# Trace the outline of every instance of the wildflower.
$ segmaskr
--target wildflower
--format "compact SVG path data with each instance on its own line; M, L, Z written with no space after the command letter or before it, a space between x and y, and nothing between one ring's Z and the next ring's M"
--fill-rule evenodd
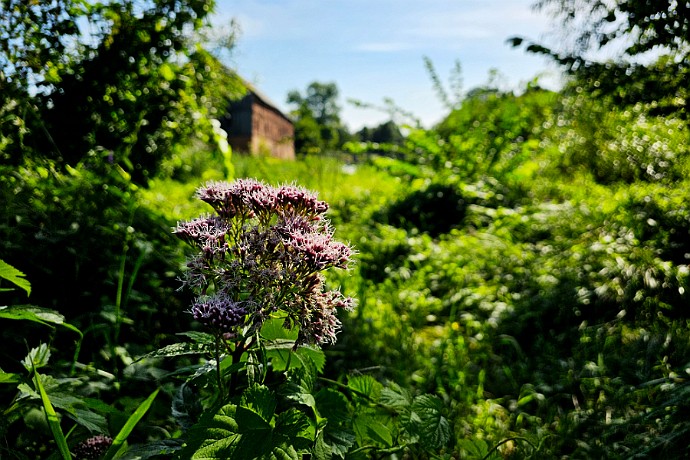
M76 459L97 459L101 458L112 444L112 438L102 435L98 435L87 439L79 444L73 449L73 453Z
M224 294L220 294L213 296L200 298L195 301L190 311L194 318L206 326L224 332L229 332L236 327L243 324L248 311L242 302L235 302Z
M184 284L201 294L189 311L197 321L223 335L238 333L245 336L258 330L267 319L276 315L285 317L285 326L300 328L297 345L309 343L333 343L340 324L335 311L339 309L351 309L354 302L337 291L327 291L321 272L332 267L347 268L354 251L351 247L334 239L334 230L322 216L329 209L327 204L305 189L288 185L276 188L252 179L241 179L232 183L209 182L197 191L197 197L211 205L218 215L179 223L174 233L200 250L200 254L188 261ZM211 286L215 295L204 295Z
M226 250L225 237L228 231L228 227L221 218L213 216L214 217L200 217L187 222L179 223L173 233L189 243L202 249L203 253L209 257L212 257L217 254L223 254Z

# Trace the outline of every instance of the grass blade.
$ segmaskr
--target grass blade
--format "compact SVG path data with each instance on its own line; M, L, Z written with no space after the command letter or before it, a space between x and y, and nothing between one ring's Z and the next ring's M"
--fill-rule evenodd
M104 460L109 460L113 459L123 446L127 438L139 421L141 420L152 404L160 389L156 389L145 401L144 400L130 417L117 435L113 440L113 443L104 456Z
M59 451L63 460L71 460L72 456L69 450L66 439L62 431L59 419L45 390L41 382L39 373L34 370L34 376L36 387L39 391L48 422Z

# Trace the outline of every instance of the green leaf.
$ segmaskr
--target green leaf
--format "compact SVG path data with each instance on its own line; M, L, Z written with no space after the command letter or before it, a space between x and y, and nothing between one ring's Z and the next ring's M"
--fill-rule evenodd
M189 343L186 342L182 343L178 343L169 345L140 357L134 362L137 362L148 358L167 357L171 357L195 354L205 354L212 353L215 347L213 344L201 343Z
M244 408L258 415L264 422L269 423L273 417L277 404L275 396L268 388L262 385L255 385L248 388L243 392L240 402L240 408Z
M288 340L277 340L266 345L266 355L271 361L273 367L276 371L281 372L285 371L289 368L298 368L303 366L308 363L313 366L318 373L322 373L326 360L325 353L320 348L305 346L299 348L293 351L294 341Z
M4 260L0 259L0 278L6 279L25 291L29 297L31 290L31 285L29 281L24 278L26 275L12 266L6 263Z
M26 320L48 325L51 323L59 325L64 325L64 316L54 310L28 305L14 305L12 306L4 306L0 307L0 318L16 320Z
M277 440L282 438L284 444L294 444L304 448L308 447L314 439L314 431L310 429L311 425L306 415L302 412L293 408L281 413L276 417L274 435Z
M288 381L279 388L280 395L289 400L309 407L316 411L316 402L312 392L314 384L314 370L306 367L292 368L288 373Z
M356 439L354 432L350 428L352 421L352 414L348 400L344 394L334 389L326 387L321 389L315 396L317 407L320 413L327 416L327 420L317 440L315 454L320 459L330 458L334 455L341 457L345 456L351 446L355 443Z
M193 391L192 386L183 383L173 397L171 412L175 420L182 428L185 431L192 427L199 417L203 410L198 394Z
M408 390L403 389L398 385L392 382L389 386L382 389L379 403L385 406L398 411L407 411L412 406L413 400L411 395Z
M129 435L141 419L146 413L155 399L160 389L156 389L148 398L141 403L127 421L120 431L113 440L113 443L104 456L104 460L110 460L118 454L123 447Z
M51 354L50 350L47 344L42 343L37 347L32 349L28 354L22 361L22 363L26 370L30 372L35 369L43 367L47 365Z
M415 398L411 409L412 411L411 424L414 428L412 433L419 435L421 444L426 447L433 448L439 448L445 445L450 438L451 433L449 421L442 414L443 403L440 399L431 395L422 395Z
M393 442L392 434L389 428L372 416L364 414L359 414L352 423L360 445L364 445L368 444L367 439L385 447L391 447Z
M325 387L320 390L315 397L316 402L319 413L325 414L328 418L328 423L327 428L343 422L347 422L351 420L351 413L348 401L344 394L334 389Z
M483 440L479 439L460 439L458 443L459 448L467 453L472 458L484 458L488 453L488 447L487 443Z
M18 374L11 373L7 373L1 370L0 371L0 384L5 383L17 383L21 381L21 376Z
M281 339L284 340L293 341L293 345L298 336L298 332L297 328L290 329L284 328L285 318L277 317L279 318L271 318L264 323L261 329L261 337L268 341L277 341Z
M176 335L189 337L193 342L203 344L215 344L215 337L212 335L207 333L194 331L186 331L188 332L177 333Z
M261 385L255 385L244 391L239 406L233 405L224 406L212 418L206 416L189 431L190 435L186 447L179 453L179 458L186 459L220 460L269 459L280 459L299 460L313 440L314 435L307 416L296 409L289 409L274 418L274 411L277 406L276 397L270 389Z
M348 377L348 387L357 394L365 397L374 402L379 400L383 386L371 376L365 375L360 376Z
M61 428L60 421L42 384L40 374L34 370L34 382L40 394L41 399L46 415L46 417L61 456L62 456L63 460L71 460L72 458L63 432Z

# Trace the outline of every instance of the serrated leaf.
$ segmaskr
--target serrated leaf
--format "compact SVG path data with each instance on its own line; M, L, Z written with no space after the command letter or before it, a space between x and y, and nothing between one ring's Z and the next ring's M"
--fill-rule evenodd
M307 417L304 413L295 409L291 409L280 413L276 418L274 433L276 440L283 439L283 443L298 445L298 447L308 447L314 437L314 431L309 429L311 426Z
M451 433L449 421L442 414L443 403L440 399L431 395L422 395L415 398L411 409L412 413L411 420L415 419L411 425L415 434L419 435L420 442L424 447L439 448L445 445L450 438Z
M328 418L328 426L334 426L339 423L351 420L351 413L349 409L349 403L345 395L338 391L331 388L323 388L315 395L316 404L320 414L325 414Z
M200 343L189 343L185 342L181 343L172 344L138 358L135 362L137 362L148 358L167 357L171 357L194 354L205 354L214 352L214 347L212 344Z
M381 391L381 396L379 400L379 403L387 407L400 411L405 411L409 409L413 401L411 394L407 390L403 389L398 385L392 382L388 387L383 388Z
M30 372L36 369L46 366L50 357L51 353L49 348L46 343L41 343L38 347L31 349L27 356L21 361L25 369Z
M288 381L279 387L279 394L283 397L291 401L308 406L316 411L316 402L312 392L314 381L313 371L303 367L301 368L294 368L289 371L288 376Z
M212 439L208 439L201 448L194 452L190 458L193 460L214 460L229 459L233 458L233 454L241 438L241 435L232 433L230 433L226 436L215 435L217 436Z
M268 388L262 385L255 385L248 388L243 392L240 403L240 407L246 408L259 415L267 424L273 417L277 404L275 396Z
M320 348L305 346L299 348L295 351L293 349L294 341L277 341L269 343L265 348L267 352L266 356L271 359L272 366L276 371L281 372L288 370L288 368L297 368L305 366L307 364L313 366L317 373L322 373L326 361L325 354Z
M349 377L347 386L357 394L365 397L377 403L381 395L382 385L372 377L367 375Z
M324 434L324 439L332 449L333 453L344 458L350 448L350 447L354 445L356 441L356 437L353 431L342 429L332 429L326 431Z
M25 279L25 274L19 270L4 261L5 260L0 259L0 278L3 278L11 282L20 288L24 290L27 294L29 296L31 292L31 285L29 281Z

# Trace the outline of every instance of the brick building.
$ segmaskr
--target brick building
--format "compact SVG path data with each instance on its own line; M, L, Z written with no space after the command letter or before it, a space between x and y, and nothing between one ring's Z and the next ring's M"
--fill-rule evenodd
M234 152L257 154L269 153L274 157L286 159L295 159L294 138L294 126L291 120L284 114L266 97L249 85L245 98L231 104L226 115L221 120L221 126L228 134L228 141Z

